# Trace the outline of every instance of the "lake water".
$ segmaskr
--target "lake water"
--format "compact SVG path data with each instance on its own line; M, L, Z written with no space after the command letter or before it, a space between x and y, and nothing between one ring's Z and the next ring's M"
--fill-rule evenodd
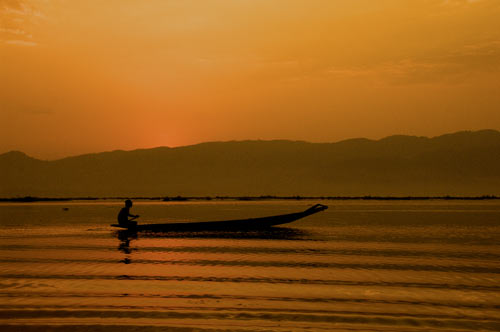
M278 201L256 202L219 201L199 202L136 202L130 212L141 215L141 222L220 220L263 216L300 211L316 203L328 205L328 210L273 230L256 232L139 234L132 238L110 227L123 203L105 201L16 204L0 204L0 331L7 331L275 331L500 331L500 201L419 201L387 202L363 201Z

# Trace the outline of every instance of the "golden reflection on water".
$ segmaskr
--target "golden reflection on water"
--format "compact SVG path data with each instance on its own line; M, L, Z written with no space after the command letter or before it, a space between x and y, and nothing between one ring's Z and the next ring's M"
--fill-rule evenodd
M0 322L2 331L24 330L43 331L47 330L108 331L200 330L267 330L274 331L349 330L359 331L500 330L500 240L500 204L435 204L408 203L360 204L330 202L330 209L321 214L272 230L247 232L151 233L133 233L114 230L107 226L109 219L94 216L110 215L117 209L115 204L93 204L69 206L65 219L56 215L60 207L42 204L32 208L39 219L33 224L17 206L0 206L0 216L10 216L0 233ZM306 202L265 203L157 205L139 204L140 214L161 220L163 208L177 218L189 211L201 211L207 220L242 215L251 210L257 216L302 210Z

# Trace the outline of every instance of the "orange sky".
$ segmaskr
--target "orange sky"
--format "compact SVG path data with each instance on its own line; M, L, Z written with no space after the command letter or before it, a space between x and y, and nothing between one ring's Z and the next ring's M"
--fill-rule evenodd
M500 129L500 0L126 0L0 0L0 153L17 150L45 159L106 150L185 145L204 141L255 139L288 139L326 142L355 137L378 138L394 134L404 134L432 136L460 130Z

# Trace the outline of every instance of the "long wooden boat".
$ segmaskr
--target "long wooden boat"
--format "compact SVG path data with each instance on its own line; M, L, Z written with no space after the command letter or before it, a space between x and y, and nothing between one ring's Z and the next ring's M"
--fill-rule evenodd
M327 206L321 204L317 204L301 212L256 218L234 220L212 221L185 223L144 224L140 224L134 227L124 227L118 224L112 224L113 227L117 227L131 231L167 232L172 231L178 232L201 231L233 231L238 230L261 229L284 224L289 223L324 210L328 208Z

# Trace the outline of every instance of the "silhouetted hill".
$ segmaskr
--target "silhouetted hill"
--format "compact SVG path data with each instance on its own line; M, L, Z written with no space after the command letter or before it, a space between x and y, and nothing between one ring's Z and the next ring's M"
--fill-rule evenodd
M365 139L354 139L333 143L310 143L299 141L247 141L213 142L175 148L164 147L131 151L117 151L71 157L53 161L42 161L31 158L20 152L11 152L0 155L0 197L27 196L153 196L258 195L341 195L345 196L368 195L467 195L500 194L500 132L493 130L484 130L475 132L460 132L432 138L407 136L391 136L377 141Z

